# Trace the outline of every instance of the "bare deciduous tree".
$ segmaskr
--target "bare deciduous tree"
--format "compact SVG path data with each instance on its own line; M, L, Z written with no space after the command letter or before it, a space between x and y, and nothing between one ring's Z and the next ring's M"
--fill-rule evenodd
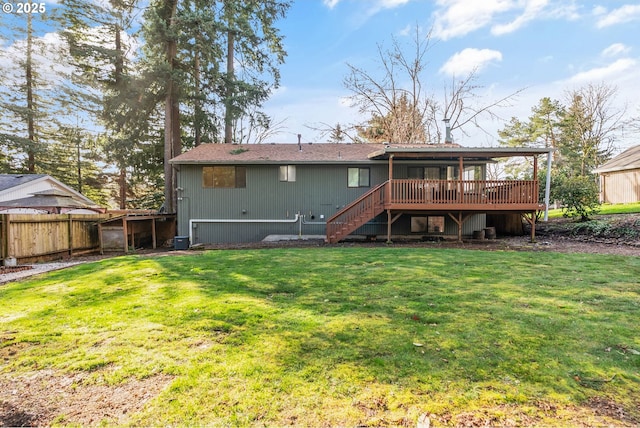
M611 157L615 149L621 133L627 123L625 119L626 115L626 107L618 108L614 104L617 92L617 88L604 83L587 85L578 89L567 92L567 108L563 123L563 143L561 149L564 161L573 164L573 170L582 175L586 175L594 168L598 167Z
M340 129L353 141L364 140L378 142L382 141L394 143L419 143L442 142L443 138L440 123L443 119L449 119L451 129L465 134L464 129L472 125L481 128L478 120L482 117L498 118L493 110L507 105L520 91L487 103L480 102L478 94L479 86L474 84L477 71L473 71L463 79L457 81L454 77L450 86L445 84L443 102L438 102L433 94L428 92L426 79L424 75L428 64L427 56L432 44L430 31L424 36L417 26L412 43L412 48L408 54L394 37L390 51L378 45L378 63L382 72L377 74L373 71L347 64L349 71L343 82L345 87L351 92L351 105L368 118L362 123L344 126ZM334 127L325 124L313 129L329 133L335 132Z

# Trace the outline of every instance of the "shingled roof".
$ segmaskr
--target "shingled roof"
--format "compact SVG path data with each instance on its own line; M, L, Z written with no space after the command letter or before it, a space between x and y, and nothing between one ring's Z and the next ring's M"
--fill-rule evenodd
M0 191L2 191L16 187L29 182L41 179L48 176L45 174L0 174Z
M263 164L270 163L338 163L371 162L369 155L378 152L390 147L401 148L412 148L440 150L461 147L456 144L443 144L433 145L429 144L411 145L365 144L345 144L319 143L317 144L263 144L241 145L213 144L203 144L174 158L170 162L174 164L233 163Z
M297 163L323 164L336 163L370 163L374 161L388 160L391 155L398 159L456 159L461 156L470 159L488 160L501 157L524 156L531 156L548 153L550 149L514 148L477 148L463 147L455 143L447 144L342 144L320 143L318 144L261 144L247 145L203 144L174 158L170 162L174 164L252 164Z
M597 173L615 172L636 169L640 169L640 145L631 147L598 168L593 171Z

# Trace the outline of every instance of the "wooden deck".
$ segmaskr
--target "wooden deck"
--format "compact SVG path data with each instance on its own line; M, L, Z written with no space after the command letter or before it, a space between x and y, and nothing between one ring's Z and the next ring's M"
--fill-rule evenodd
M472 181L444 180L395 179L385 183L386 188L385 209L397 210L458 211L526 211L544 209L543 205L538 202L538 181L508 180L476 180Z
M426 212L457 213L462 223L462 213L487 212L512 212L531 213L545 209L539 201L537 180L446 180L392 179L372 189L327 220L327 241L333 243L338 242L382 212Z

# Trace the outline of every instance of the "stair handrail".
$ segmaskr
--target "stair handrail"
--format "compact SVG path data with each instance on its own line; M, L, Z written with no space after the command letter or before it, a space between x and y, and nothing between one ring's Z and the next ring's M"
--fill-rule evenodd
M385 186L388 185L388 180L376 186L360 196L350 203L346 205L327 220L326 227L327 239L329 240L342 225L347 223L354 218L366 212L367 208L371 210L371 214L381 211L384 206L386 198ZM340 219L347 214L348 216Z

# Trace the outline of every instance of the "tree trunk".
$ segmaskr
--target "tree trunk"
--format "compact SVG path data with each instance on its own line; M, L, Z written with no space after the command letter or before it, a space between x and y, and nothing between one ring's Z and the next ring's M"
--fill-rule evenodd
M233 123L232 110L233 96L234 74L234 33L230 28L227 34L228 38L227 49L227 83L225 105L225 143L229 144L233 143ZM229 19L229 24L231 24L231 19Z
M123 166L120 170L119 181L118 179L119 189L119 208L122 209L126 209L126 170Z
M194 138L194 144L197 148L202 142L202 125L201 121L203 116L201 104L201 94L200 87L201 83L200 78L200 56L197 46L195 51L194 66L194 83L195 89L194 118L194 129L195 133Z
M27 128L29 145L27 149L28 159L27 169L31 173L35 173L35 146L36 142L35 129L35 111L33 93L34 82L32 66L33 35L32 22L32 14L27 14L27 46L25 70L26 80L27 100Z
M169 160L181 153L181 149L179 119L179 103L176 84L172 72L176 69L177 43L173 38L166 41L166 47L167 63L169 64L170 72L169 78L167 84L167 94L165 100L165 125L164 129L165 135L164 147L165 201L165 211L168 213L175 213L177 203L176 186L176 174ZM174 25L177 5L177 0L169 0L169 14L167 18L167 27L170 28Z
M121 28L117 23L114 27L116 57L114 67L114 82L116 90L120 91L124 72L124 55L122 51ZM122 165L120 168L120 174L118 182L119 186L119 209L126 209L127 180L126 179L126 168L124 159L120 159L119 161Z

